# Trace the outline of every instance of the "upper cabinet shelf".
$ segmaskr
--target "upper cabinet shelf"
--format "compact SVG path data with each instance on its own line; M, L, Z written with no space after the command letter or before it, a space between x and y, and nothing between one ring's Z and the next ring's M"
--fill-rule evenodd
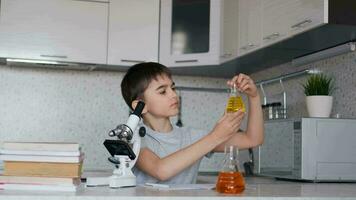
M0 57L43 60L71 62L106 64L107 38L107 26L108 2L53 0L30 0L26 1L20 0L2 0L1 5L0 28Z

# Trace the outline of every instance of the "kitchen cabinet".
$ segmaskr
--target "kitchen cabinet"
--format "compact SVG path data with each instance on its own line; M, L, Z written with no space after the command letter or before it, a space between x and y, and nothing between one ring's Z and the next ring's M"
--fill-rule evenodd
M324 16L327 16L327 4L328 0L270 0L266 1L262 1L262 17L263 37L262 35L263 42L263 46L267 46L313 28L328 22Z
M289 17L291 9L291 5L295 0L267 0L262 2L262 36L263 46L267 46L287 38L288 37Z
M290 14L289 33L291 35L295 35L308 30L324 24L329 22L328 21L327 13L328 11L328 0L297 0L291 5L292 11Z
M239 0L238 11L239 30L238 34L239 40L239 56L244 55L262 46L262 0Z
M217 65L228 60L237 57L238 39L237 34L238 28L237 17L238 1L234 0L203 0L199 1L189 0L166 0L161 2L160 45L160 62L170 67L192 66Z
M264 1L260 0L239 0L239 55L241 56L260 48L266 47L283 40L328 22L327 21L327 17L323 18L327 12L327 0L268 0Z
M107 44L107 30L108 2L93 1L45 0L2 0L1 5L0 28L0 57L56 61L106 64Z
M130 66L140 62L154 61L158 63L159 28L159 12L160 0L147 0L143 1L139 0L116 0L110 2L108 41L108 64L111 65Z

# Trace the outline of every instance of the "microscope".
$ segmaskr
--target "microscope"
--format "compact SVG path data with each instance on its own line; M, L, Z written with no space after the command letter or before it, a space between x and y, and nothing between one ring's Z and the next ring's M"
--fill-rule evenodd
M135 164L137 160L140 149L141 139L139 138L145 136L145 128L141 127L138 132L136 131L140 118L142 111L145 105L143 101L139 101L132 114L130 114L128 119L126 123L118 125L117 127L109 132L109 137L118 137L114 140L105 140L104 145L109 152L111 156L107 159L116 166L111 177L88 177L86 185L90 186L109 185L110 188L116 188L125 187L136 186L136 178L132 171L132 168Z

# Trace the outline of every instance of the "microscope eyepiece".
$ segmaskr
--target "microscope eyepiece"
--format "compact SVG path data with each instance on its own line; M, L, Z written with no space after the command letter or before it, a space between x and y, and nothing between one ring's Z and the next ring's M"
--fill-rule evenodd
M136 106L132 114L136 115L136 116L140 117L144 108L145 104L143 101L139 101Z

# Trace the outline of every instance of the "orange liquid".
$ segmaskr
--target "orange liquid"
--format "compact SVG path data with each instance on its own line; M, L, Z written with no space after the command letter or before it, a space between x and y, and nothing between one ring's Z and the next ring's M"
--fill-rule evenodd
M220 172L218 178L216 185L216 188L217 192L221 193L234 194L238 194L245 190L245 182L243 176L238 172Z
M228 102L226 107L226 111L229 112L236 112L238 110L242 110L240 111L245 112L245 106L241 97L242 96L231 96L230 98L229 96Z

